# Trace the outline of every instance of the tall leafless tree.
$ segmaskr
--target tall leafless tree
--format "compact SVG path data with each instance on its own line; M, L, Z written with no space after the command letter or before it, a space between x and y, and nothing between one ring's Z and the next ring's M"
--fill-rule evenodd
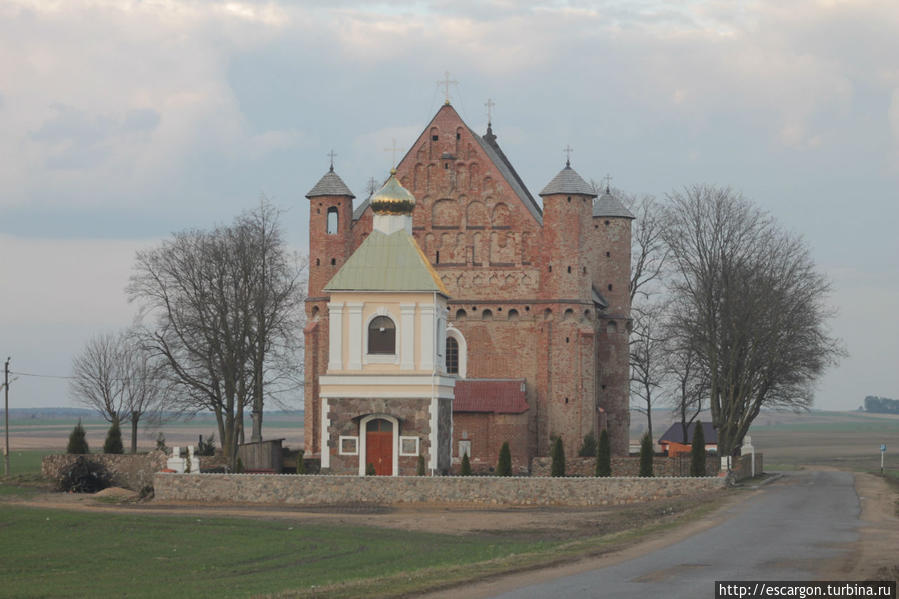
M817 271L803 240L781 229L772 218L731 189L697 185L672 194L666 212L664 233L675 272L670 281L670 289L679 311L674 330L680 342L692 348L707 378L711 413L718 435L719 454L730 455L739 447L754 418L763 407L807 408L812 404L814 383L818 377L844 353L839 342L827 334L827 320L832 314L826 303L829 287L827 279Z
M630 336L629 348L630 356L630 385L632 396L637 401L632 408L646 416L648 433L653 440L652 417L652 409L658 402L663 392L668 372L666 362L667 341L665 335L667 330L664 324L663 304L659 303L644 305L641 310L633 313L633 329Z
M131 423L131 452L135 453L137 449L137 435L139 422L146 413L161 409L164 393L164 381L157 362L143 349L132 331L127 330L122 332L100 334L89 340L80 354L73 359L73 373L69 390L79 402L96 410L110 423L118 423L127 418Z
M300 388L302 361L298 355L302 322L302 278L305 264L288 250L280 234L277 210L263 200L257 209L237 218L231 226L221 226L209 231L192 230L179 233L155 249L139 252L128 289L129 298L142 304L142 315L149 318L143 343L163 359L182 408L188 412L210 411L215 415L224 452L234 461L247 407L253 412L254 438L261 439L262 410L265 397L275 398Z
M667 342L665 350L665 364L670 392L670 401L675 415L681 424L683 439L688 440L688 427L699 415L707 403L708 388L707 377L699 362L699 358L694 349L688 344L681 344L681 339L675 334L669 332L666 338ZM673 318L677 318L677 309L672 306ZM669 321L668 326L670 332L671 326Z
M615 191L634 216L631 239L631 272L629 290L631 305L632 328L629 339L631 394L633 401L633 409L646 415L648 433L652 436L652 409L659 399L665 382L664 351L666 331L665 324L665 303L659 298L664 292L663 280L668 253L668 249L663 237L663 221L661 207L654 197L649 195L637 196Z

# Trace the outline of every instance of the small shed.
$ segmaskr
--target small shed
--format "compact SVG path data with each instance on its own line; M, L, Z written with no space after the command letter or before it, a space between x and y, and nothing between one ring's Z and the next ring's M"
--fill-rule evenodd
M688 424L687 429L687 439L683 439L683 427L681 422L675 422L669 428L659 439L659 444L661 448L670 458L691 451L696 422ZM703 434L705 441L706 450L717 452L717 432L711 422L702 422Z
M238 448L238 456L242 463L245 472L271 472L279 474L282 472L283 464L282 443L284 439L280 438L240 444Z

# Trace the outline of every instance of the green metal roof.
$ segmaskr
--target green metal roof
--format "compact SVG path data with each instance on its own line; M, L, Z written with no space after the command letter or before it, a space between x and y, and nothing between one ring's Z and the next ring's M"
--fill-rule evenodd
M325 291L436 291L448 296L448 292L412 236L404 229L389 235L374 229L325 287Z

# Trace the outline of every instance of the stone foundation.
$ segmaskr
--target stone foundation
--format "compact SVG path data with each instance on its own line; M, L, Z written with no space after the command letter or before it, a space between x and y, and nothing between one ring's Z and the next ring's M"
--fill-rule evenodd
M515 505L556 505L579 506L617 505L711 492L723 488L725 478L549 478L515 477L372 477L321 475L236 475L208 474L190 475L159 473L154 478L155 498L161 501L216 502L305 505L426 503L434 504Z
M90 461L101 465L111 474L113 485L139 491L148 486L152 486L154 481L154 474L165 468L167 457L166 453L158 450L143 454L87 454L83 455L69 454L56 454L43 457L41 470L43 477L54 482L59 480L61 472L72 464L80 457L84 457Z

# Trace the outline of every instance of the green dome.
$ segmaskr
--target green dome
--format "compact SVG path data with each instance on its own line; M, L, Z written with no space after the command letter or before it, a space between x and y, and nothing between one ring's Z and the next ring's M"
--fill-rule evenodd
M380 190L373 195L370 200L370 204L374 213L379 214L407 214L411 215L416 201L412 193L402 186L396 178L396 170L392 168L390 177Z

